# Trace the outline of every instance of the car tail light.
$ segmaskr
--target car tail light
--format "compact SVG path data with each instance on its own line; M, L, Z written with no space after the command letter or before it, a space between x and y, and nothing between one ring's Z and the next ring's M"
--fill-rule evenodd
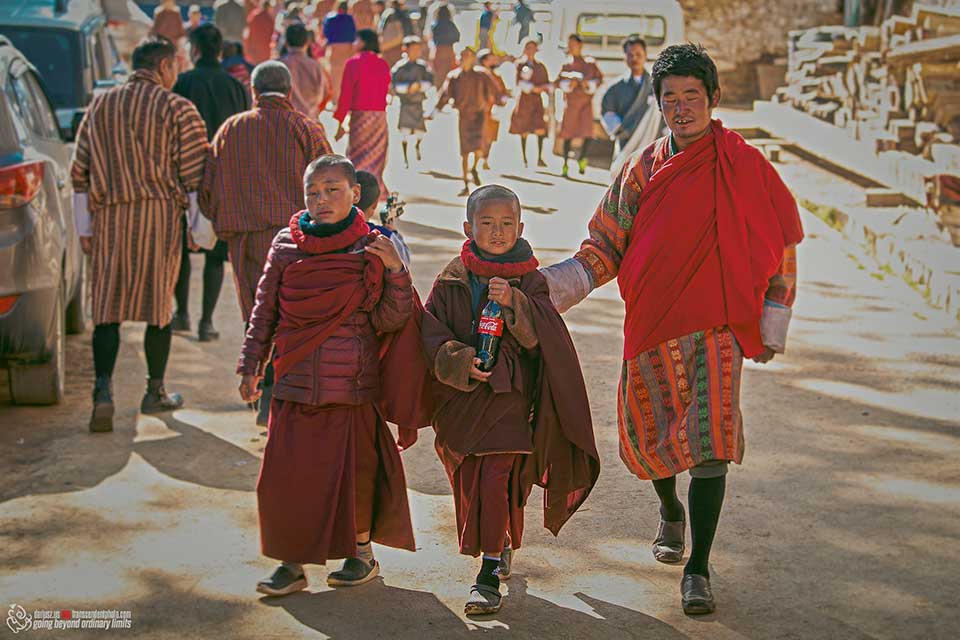
M10 311L16 303L18 296L14 295L12 296L0 296L0 316L4 315Z
M0 168L0 209L8 209L18 207L28 203L40 192L43 182L45 166L43 162L28 162Z

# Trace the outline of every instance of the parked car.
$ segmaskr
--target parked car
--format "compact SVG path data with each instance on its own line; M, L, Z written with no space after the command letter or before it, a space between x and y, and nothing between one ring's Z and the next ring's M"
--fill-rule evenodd
M6 36L27 58L37 69L47 88L49 96L56 110L58 124L65 140L72 140L83 114L96 92L112 88L126 77L127 71L108 32L107 18L97 0L3 0L0 4L0 35Z
M72 215L72 190L69 179L70 147L62 138L53 107L35 67L6 37L0 36L0 210L0 363L8 367L12 399L17 404L53 404L62 400L64 383L64 334L83 330L82 257Z

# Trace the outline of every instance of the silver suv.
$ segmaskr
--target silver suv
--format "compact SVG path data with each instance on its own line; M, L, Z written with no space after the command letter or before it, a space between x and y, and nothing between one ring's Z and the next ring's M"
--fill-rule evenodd
M0 203L0 362L9 368L10 390L14 402L20 404L54 404L62 400L64 383L64 333L83 330L82 257L73 221L69 172L71 149L63 140L54 109L36 70L6 37L0 36Z

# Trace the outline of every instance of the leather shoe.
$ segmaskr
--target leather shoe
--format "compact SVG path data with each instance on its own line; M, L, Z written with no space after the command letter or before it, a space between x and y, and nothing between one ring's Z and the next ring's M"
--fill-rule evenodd
M716 607L714 598L708 577L695 574L684 574L681 584L681 591L683 611L688 615L703 615L713 613Z
M679 521L666 521L661 518L657 535L652 545L652 552L657 561L668 564L675 564L682 561L685 548L685 532L686 526L685 516Z

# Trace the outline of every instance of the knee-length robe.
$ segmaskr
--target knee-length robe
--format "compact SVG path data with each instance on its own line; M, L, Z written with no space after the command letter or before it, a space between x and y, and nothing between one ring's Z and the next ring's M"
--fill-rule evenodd
M487 115L497 96L495 85L486 70L481 67L475 67L471 69L456 68L448 75L437 104L437 108L443 108L451 99L459 113L458 126L460 151L461 157L473 152L483 151L485 146L485 128Z
M94 234L90 281L92 293L92 312L94 324L140 321L166 327L173 313L173 294L181 261L184 214L189 205L188 194L199 188L208 148L205 125L195 106L188 100L163 88L156 73L139 69L126 83L97 97L88 109L77 132L77 145L71 168L71 179L75 193L87 193Z
M545 134L547 127L542 94L532 91L536 89L542 89L549 85L549 77L546 67L540 61L532 61L522 57L517 66L518 97L515 108L511 116L510 133L523 135L530 134Z
M433 75L424 62L417 60L409 60L405 55L392 69L392 86L400 101L400 109L398 121L398 128L403 131L426 132L423 106L426 96L426 90L433 82ZM411 92L406 88L415 83L420 86L416 92Z
M745 449L740 407L740 383L743 358L758 355L765 345L784 342L790 307L795 299L796 245L803 237L796 202L772 166L739 136L714 121L711 134L679 153L672 152L669 136L659 139L625 167L609 189L589 224L590 236L575 256L594 288L616 277L626 304L625 349L618 394L618 420L621 459L640 479L664 479L703 463L717 460L741 463ZM656 252L669 242L672 254ZM558 290L564 282L550 282Z
M593 58L576 57L571 59L563 65L558 81L562 88L564 80L573 84L570 91L565 93L565 107L560 129L557 134L559 138L564 140L577 139L588 139L593 136L594 122L593 93L588 90L589 84L593 81L597 86L602 80L602 73Z

